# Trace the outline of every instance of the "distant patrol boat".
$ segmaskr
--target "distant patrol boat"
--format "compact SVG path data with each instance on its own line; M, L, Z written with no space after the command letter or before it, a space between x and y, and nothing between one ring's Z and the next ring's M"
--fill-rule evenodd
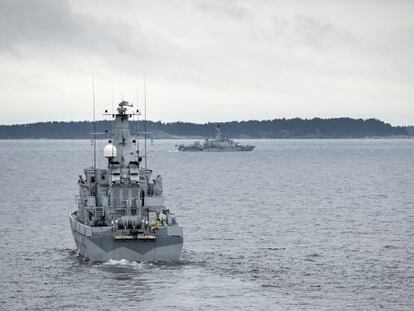
M72 233L80 255L92 261L104 261L125 259L129 261L175 261L179 260L183 244L183 228L179 226L173 212L164 206L162 178L159 174L154 180L150 181L152 172L147 167L142 165L142 159L137 142L131 138L128 120L133 114L126 110L133 105L123 100L119 105L113 121L112 138L103 150L103 155L108 160L106 169L96 168L96 144L94 140L94 166L84 169L84 176L80 175L79 180L79 194L77 198L77 210L70 214L69 219Z
M216 135L214 139L206 139L203 144L197 141L190 145L184 145L182 144L178 146L178 151L197 151L212 152L216 151L220 152L233 151L251 151L256 147L252 145L240 145L239 143L235 142L228 137L223 135L221 131L220 126L216 126Z

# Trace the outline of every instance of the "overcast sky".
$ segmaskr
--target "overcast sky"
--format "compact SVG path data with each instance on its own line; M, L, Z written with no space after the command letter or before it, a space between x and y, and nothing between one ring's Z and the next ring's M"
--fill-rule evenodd
M147 82L148 117L153 120L172 121L180 120L197 122L301 117L305 118L346 116L360 118L378 118L395 125L414 124L414 1L403 0L283 1L269 0L231 1L196 0L188 1L118 1L0 0L0 124L6 124L56 120L83 120L92 118L92 73L95 77L97 112L101 113L123 98L133 103L143 99L142 87L144 74Z

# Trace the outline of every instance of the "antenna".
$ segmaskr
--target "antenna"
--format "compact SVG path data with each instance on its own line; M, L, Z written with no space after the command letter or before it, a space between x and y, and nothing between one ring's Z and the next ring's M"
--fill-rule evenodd
M112 98L111 99L112 109L111 113L112 112L113 115L114 113L114 90L112 86Z
M137 150L137 157L139 160L139 152L140 148L139 141L139 116L140 112L139 97L139 86L137 86L136 100L137 104L137 113L136 128L136 132Z
M147 115L146 96L146 79L144 74L144 110L145 108L144 115L144 145L145 163L145 170L147 170Z
M93 165L95 172L96 170L96 121L95 117L96 113L95 112L96 108L95 97L95 89L94 74L92 74L92 86L93 104L93 124L92 128L93 132L92 134L93 144Z

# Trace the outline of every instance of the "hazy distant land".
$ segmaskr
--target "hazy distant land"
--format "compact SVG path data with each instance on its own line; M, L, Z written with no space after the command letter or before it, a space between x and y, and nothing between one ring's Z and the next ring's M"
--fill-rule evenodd
M255 120L245 121L215 122L200 124L185 122L174 122L168 123L147 121L147 132L151 132L151 136L158 139L187 138L204 138L214 136L215 125L220 125L224 134L232 138L250 138L254 139L263 138L273 139L294 138L319 138L323 139L334 138L373 138L414 137L414 126L402 127L394 126L376 119L360 119L342 118L322 119L318 118L310 119L280 119L256 121ZM78 121L76 122L45 122L28 124L6 125L0 125L0 139L89 139L92 126L90 121ZM95 131L103 133L111 131L111 121L97 121ZM131 122L131 131L137 130L136 122ZM139 131L143 131L144 124L140 120ZM97 136L105 139L110 134L106 134Z

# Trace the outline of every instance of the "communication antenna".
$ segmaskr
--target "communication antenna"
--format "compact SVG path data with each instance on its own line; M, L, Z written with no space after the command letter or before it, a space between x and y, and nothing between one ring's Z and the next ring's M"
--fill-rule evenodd
M146 95L146 79L144 74L144 110L145 108L144 115L144 146L145 164L145 170L147 170L147 114Z
M92 84L93 110L93 123L92 127L93 151L93 165L95 171L96 169L96 119L95 114L96 116L95 109L96 111L95 94L95 89L94 74L92 74Z
M137 115L136 126L136 133L137 151L137 157L139 158L140 155L139 154L140 149L139 140L139 117L140 113L139 96L139 86L137 86L136 95L137 108L136 113L137 111L136 117Z
M112 114L114 114L114 90L112 86L112 96L111 100L112 108Z

